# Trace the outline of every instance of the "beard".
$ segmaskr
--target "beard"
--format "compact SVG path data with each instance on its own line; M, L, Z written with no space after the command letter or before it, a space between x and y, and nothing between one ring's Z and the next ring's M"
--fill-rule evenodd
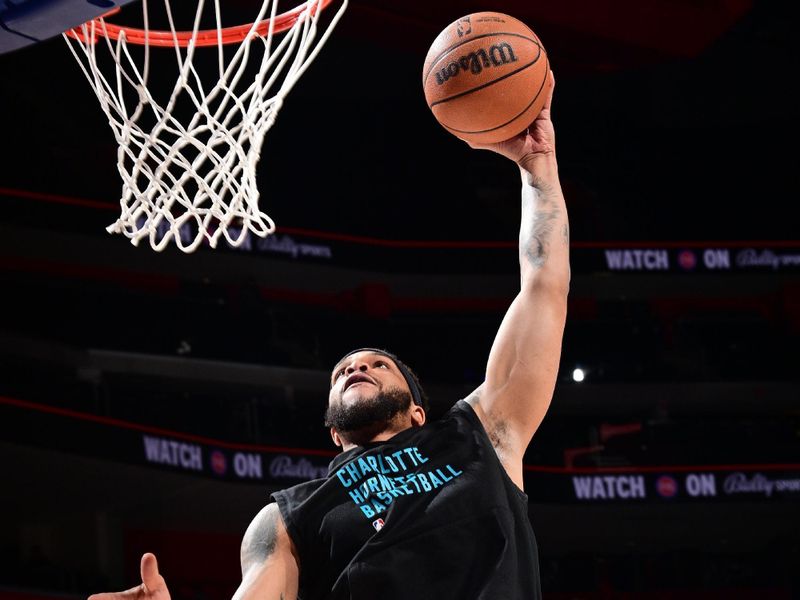
M408 410L412 402L412 397L410 393L399 388L392 388L385 390L380 390L373 397L357 401L345 406L341 401L328 406L325 415L325 425L336 430L340 434L346 434L347 439L359 444L364 441L355 442L358 438L370 437L386 428L396 416ZM365 435L351 435L359 432Z

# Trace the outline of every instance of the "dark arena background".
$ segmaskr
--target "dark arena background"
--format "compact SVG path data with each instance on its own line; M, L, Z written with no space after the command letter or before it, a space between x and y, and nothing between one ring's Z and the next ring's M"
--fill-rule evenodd
M278 223L274 237L238 248L154 251L105 232L120 207L115 139L84 77L59 37L0 56L3 150L0 166L0 456L2 468L0 539L0 600L56 600L135 585L142 551L155 552L176 599L228 599L238 584L240 537L271 491L323 474L335 450L322 423L329 367L349 348L366 345L390 348L417 370L438 415L479 384L495 331L518 286L519 175L506 160L469 148L439 127L423 101L420 69L429 44L444 26L464 14L484 9L509 13L529 24L546 45L557 80L554 109L560 171L570 213L572 281L560 374L551 409L524 459L530 515L539 543L545 599L783 599L800 598L800 251L798 211L796 33L788 3L748 0L618 0L405 2L354 0L332 38L291 94L266 140L259 166L261 205ZM236 0L232 7L247 16L247 2Z

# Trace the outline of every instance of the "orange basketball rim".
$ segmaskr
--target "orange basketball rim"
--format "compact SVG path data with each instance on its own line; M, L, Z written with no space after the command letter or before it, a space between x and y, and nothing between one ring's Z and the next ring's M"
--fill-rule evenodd
M200 30L196 32L190 31L166 31L143 29L118 25L104 21L106 17L116 14L120 11L118 7L94 20L98 26L94 30L96 36L100 35L116 41L124 34L126 41L133 44L166 47L188 47L194 38L194 45L200 47L224 45L241 42L251 35L265 36L271 33L281 33L291 29L306 12L310 4L312 14L319 10L324 10L333 0L309 0L284 13L260 21L254 30L252 22L236 26ZM83 25L65 32L67 36L84 41Z

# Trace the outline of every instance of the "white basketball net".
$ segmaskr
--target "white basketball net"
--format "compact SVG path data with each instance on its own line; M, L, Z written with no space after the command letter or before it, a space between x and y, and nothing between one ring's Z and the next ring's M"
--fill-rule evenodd
M207 90L193 62L204 0L199 0L192 37L187 47L154 48L153 52L175 54L179 77L163 103L148 89L151 44L129 48L124 30L116 41L100 34L108 27L102 18L78 27L82 40L63 35L96 95L118 142L118 169L122 178L121 215L106 231L126 235L135 246L146 237L155 250L163 250L172 240L183 252L192 252L205 240L214 248L222 235L232 247L241 245L250 232L264 238L276 230L273 220L259 209L256 169L265 135L273 125L286 95L312 62L347 7L345 0L319 38L317 27L321 12L321 0L308 0L298 21L274 43L272 20L268 32L260 36L255 30L258 23L277 14L277 1L264 0L246 39L236 47L224 46L220 37L217 41L213 80ZM106 47L111 60L100 50L110 77L103 76L98 60L98 46ZM164 0L173 37L176 31L169 0ZM219 0L214 0L217 29L222 26ZM148 31L148 0L143 0L144 30Z

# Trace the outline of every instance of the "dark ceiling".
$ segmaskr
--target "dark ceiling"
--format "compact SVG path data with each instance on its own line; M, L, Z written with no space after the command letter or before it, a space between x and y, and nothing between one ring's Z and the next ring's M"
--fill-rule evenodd
M431 3L380 0L356 1L351 6L346 28L351 35L418 54L424 51L443 26L466 14L489 10L507 13L529 24L545 42L552 56L558 58L560 74L605 72L650 65L667 60L695 58L728 31L753 9L753 0L708 0L699 2L660 0L603 0L592 2L581 0L536 3L523 0L508 0L488 4L484 2L447 0Z
M797 209L788 198L799 182L790 154L797 99L789 74L796 64L791 20L778 3L741 0L674 1L670 0L536 3L502 0L490 7L524 19L542 38L558 80L554 107L562 179L570 206L574 240L796 239ZM517 176L510 164L485 152L472 151L438 126L425 105L419 79L424 52L437 32L460 15L487 7L479 2L398 2L353 0L337 32L287 100L277 124L267 137L259 167L262 208L274 217L278 225L401 239L514 239L517 226ZM114 139L93 95L59 38L0 57L2 71L0 121L6 142L0 187L53 193L115 204L119 192ZM87 218L85 209L57 219L79 222Z

